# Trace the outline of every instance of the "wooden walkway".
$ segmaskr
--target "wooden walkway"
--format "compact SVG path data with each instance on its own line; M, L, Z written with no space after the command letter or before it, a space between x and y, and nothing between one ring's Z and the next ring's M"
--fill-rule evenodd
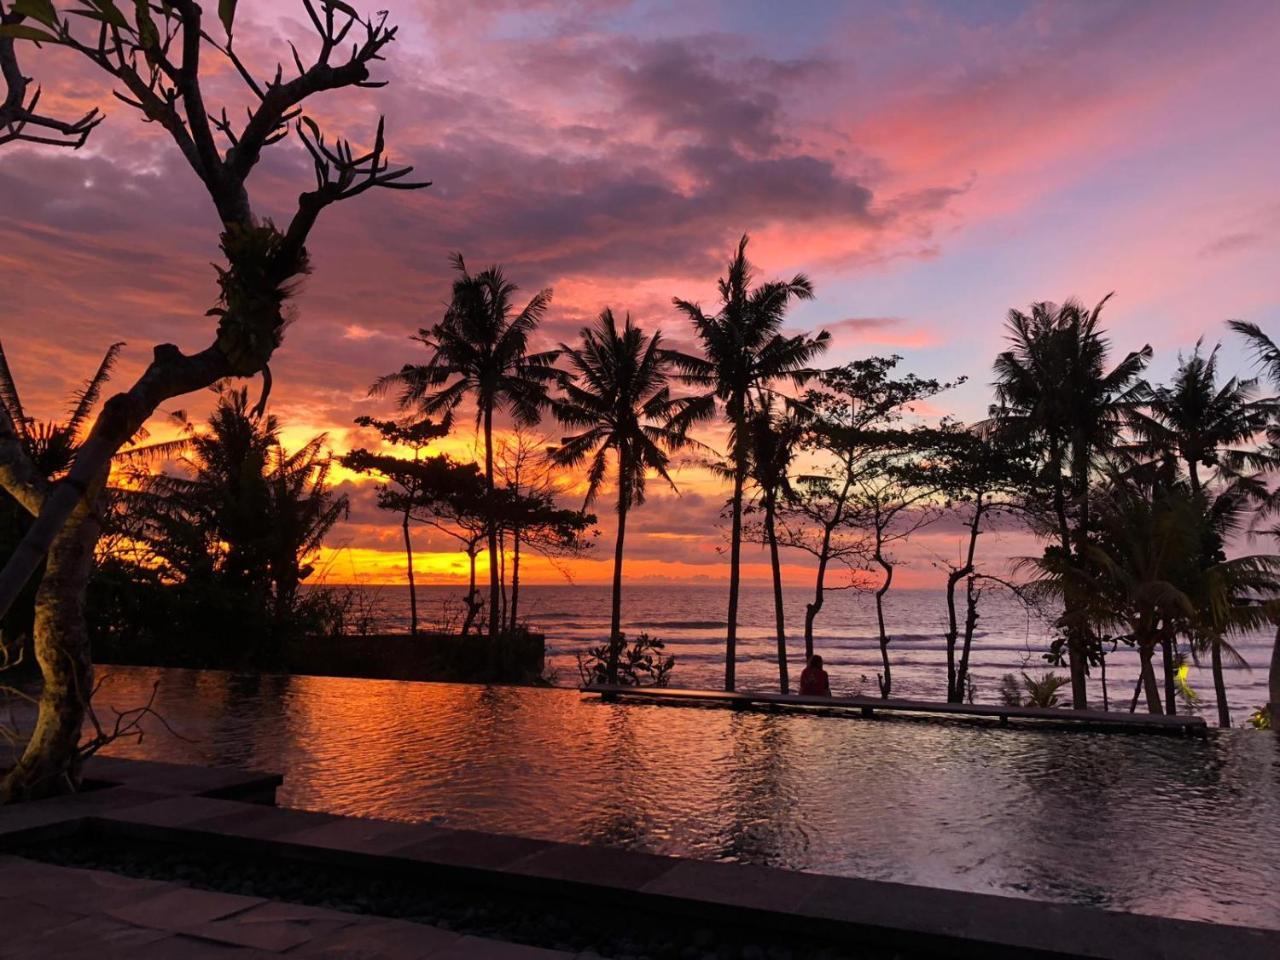
M869 719L880 713L925 714L993 719L1003 726L1014 720L1057 725L1068 725L1078 729L1120 729L1149 732L1178 733L1203 733L1207 728L1204 719L1198 716L1168 715L1060 708L1016 707L985 704L958 704L941 702L861 697L826 697L689 689L599 685L580 686L581 693L596 695L608 700L631 700L675 705L709 703L743 708L756 707L819 708L841 712L854 711Z

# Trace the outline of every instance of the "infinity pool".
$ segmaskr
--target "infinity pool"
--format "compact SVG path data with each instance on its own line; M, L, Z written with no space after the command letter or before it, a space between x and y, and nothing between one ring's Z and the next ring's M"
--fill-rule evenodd
M98 710L140 705L158 681L156 708L185 740L154 727L141 744L117 743L113 754L175 761L249 766L285 774L280 803L309 810L438 823L552 839L1074 903L1171 916L1280 928L1280 735L1234 730L1197 738L1007 729L906 719L869 721L806 715L770 715L711 708L603 704L568 690L267 676L137 668L102 668L107 676Z

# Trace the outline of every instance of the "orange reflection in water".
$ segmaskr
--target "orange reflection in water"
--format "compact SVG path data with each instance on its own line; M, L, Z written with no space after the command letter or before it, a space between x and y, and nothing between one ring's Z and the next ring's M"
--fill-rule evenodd
M103 702L125 707L145 700L155 679L160 680L157 708L190 743L152 732L142 744L116 744L116 754L180 761L248 766L285 773L281 804L344 814L438 823L577 842L1104 906L1191 918L1280 927L1272 904L1273 850L1280 847L1280 745L1274 737L1238 731L1202 739L1053 732L916 721L880 721L711 709L605 704L568 690L107 668ZM1195 837L1195 844L1170 844L1170 836Z

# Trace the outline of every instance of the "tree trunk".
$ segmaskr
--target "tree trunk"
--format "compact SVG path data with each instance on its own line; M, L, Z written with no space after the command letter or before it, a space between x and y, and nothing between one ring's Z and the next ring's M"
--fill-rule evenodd
M804 630L805 656L806 665L814 654L813 628L817 615L822 609L825 597L825 575L829 560L830 549L831 527L825 527L822 545L819 555L815 581L814 599L806 605L806 610Z
M975 591L974 587L975 577L970 575L967 582L966 591L966 617L964 637L957 678L957 688L958 702L963 702L966 689L972 643L979 617L977 612L978 602L980 591Z
M1212 670L1219 723L1220 727L1228 729L1231 725L1230 712L1227 697L1225 681L1222 664L1222 655L1220 638L1214 637L1211 642L1211 650Z
M625 530L628 511L629 492L620 477L617 509L618 517L618 526L615 543L613 579L612 583L610 632L606 673L607 682L611 684L617 683L619 661L622 645L620 622ZM621 476L624 470L620 457L619 468Z
M1103 708L1104 712L1109 711L1109 698L1106 668L1107 656L1105 650L1101 650L1099 656L1100 678L1103 700Z
M1068 650L1068 663L1072 688L1072 709L1088 709L1086 678L1087 655L1085 639L1078 627L1073 626L1068 628L1067 646Z
M818 556L818 564L815 581L815 593L813 602L806 605L805 630L805 653L806 663L814 655L813 628L817 616L823 607L825 596L825 576L831 554L831 539L834 531L844 520L844 511L850 492L853 480L847 461L843 488L830 516L823 524L823 535L821 547Z
M959 633L955 601L955 589L958 582L973 573L978 538L980 534L984 507L980 492L975 498L972 516L968 525L969 537L964 564L959 568L951 571L948 576L946 594L948 613L947 653L948 673L948 702L959 703L963 701L964 679L963 673L967 670L968 652L972 637L973 625L976 621L976 608L972 580L968 581L966 594L967 608L965 650L963 667L958 672L955 660L955 645Z
M514 636L517 626L520 564L521 554L520 548L521 538L521 531L519 527L514 527L512 533L512 567L510 605L508 615L509 630Z
M410 636L417 637L419 620L413 559L413 552L410 531L410 515L407 509L403 517L402 530L406 556L411 618L410 627Z
M745 455L742 450L735 450L735 474L732 499L730 575L727 619L725 691L734 692L736 684L736 639L740 582L741 540L743 490L746 470ZM741 445L746 425L740 422L737 426L737 443Z
M1090 522L1090 450L1077 433L1072 442L1072 483L1078 490L1078 506L1076 527L1074 531L1074 554L1077 563L1083 565L1089 540ZM1088 709L1087 684L1088 650L1091 639L1086 626L1080 626L1077 631L1077 650L1072 660L1073 678L1073 709Z
M41 502L38 514L0 571L0 619L6 614L42 561L56 537L82 503L84 490L91 489L109 469L113 456L132 438L164 401L204 388L228 376L239 375L216 344L188 357L172 344L160 344L153 349L153 360L130 389L107 400L84 442L80 445L73 465L60 482L51 486ZM7 451L0 449L0 477L6 490L23 501L23 485L12 480L11 473L18 468Z
M488 560L490 587L488 637L489 648L488 653L490 676L496 679L501 667L500 639L501 635L499 563L497 535L497 524L493 458L492 427L493 410L490 404L483 410L483 429L485 441L485 478L488 503L487 533L488 547Z
M478 614L480 604L477 597L476 570L477 548L472 543L467 550L469 561L469 589L466 597L467 613L460 633L464 637L468 635Z
M885 580L875 594L877 619L879 634L879 644L882 657L883 674L877 677L882 698L887 699L891 696L892 678L888 647L890 641L886 631L883 607L883 598L889 590L893 579L894 569L877 551L875 560L885 572Z
M1173 661L1173 638L1168 632L1161 640L1166 702L1165 713L1169 715L1176 715L1177 711L1176 700L1176 685Z
M1185 459L1188 471L1188 477L1194 498L1198 501L1201 499L1202 489L1198 471L1198 461L1194 457L1189 457Z
M780 693L785 695L790 693L787 657L784 602L778 546L774 520L775 508L772 496L767 496L766 502L765 527L770 550L773 584Z
M1276 637L1273 648L1269 671L1269 714L1273 730L1280 731L1280 623L1278 623Z
M1086 678L1087 655L1085 639L1081 634L1081 629L1076 622L1075 609L1077 605L1073 589L1063 593L1064 619L1068 625L1066 630L1068 665L1071 680L1073 709L1088 709ZM1067 512L1062 465L1062 439L1055 434L1049 437L1049 458L1053 465L1052 496L1053 508L1057 521L1060 546L1064 553L1073 563L1077 561L1077 556L1073 551L1073 539Z
M94 510L84 501L55 537L48 554L45 573L37 592L34 634L35 650L43 681L35 727L18 763L0 780L0 803L34 799L73 791L79 787L81 759L78 750L86 709L93 687L93 668L84 607L86 590L93 564L93 553L100 529Z
M1141 681L1146 695L1149 714L1159 714L1163 712L1159 690L1153 665L1154 643L1140 643L1139 650L1141 669Z
M947 701L952 704L961 702L958 690L958 680L956 656L956 645L959 635L959 628L955 600L955 592L957 584L966 575L960 568L948 572L946 591L946 600L948 616L948 629L945 637L947 666Z
M500 632L505 634L507 622L508 604L506 569L507 555L507 532L505 528L500 531L499 538L499 561L500 607L499 611L500 625Z

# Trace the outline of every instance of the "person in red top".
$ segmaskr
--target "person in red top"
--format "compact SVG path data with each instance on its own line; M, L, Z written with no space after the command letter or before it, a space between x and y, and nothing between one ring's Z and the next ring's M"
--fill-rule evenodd
M821 656L815 654L811 657L807 666L802 672L800 679L799 692L800 696L831 696L828 674L823 668L823 661Z

